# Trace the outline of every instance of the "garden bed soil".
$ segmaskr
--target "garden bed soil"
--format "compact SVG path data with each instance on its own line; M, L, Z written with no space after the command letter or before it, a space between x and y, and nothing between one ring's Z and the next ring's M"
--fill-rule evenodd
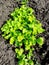
M36 58L41 65L49 65L49 0L29 0L28 6L32 7L35 11L35 15L38 20L40 20L43 26L43 27L46 31L43 33L37 36L41 36L44 37L45 41L44 39L44 44L40 50L40 48L36 46L35 48L36 48L34 52L34 54ZM0 30L0 64L1 65L17 65L17 62L15 58L15 54L13 50L12 51L12 47L7 41L6 43L6 39L5 41L2 36L1 35L2 35ZM15 8L21 5L20 2L16 2L16 0L0 0L0 29L1 27L4 23L6 20L10 18L9 16L10 14L14 9Z

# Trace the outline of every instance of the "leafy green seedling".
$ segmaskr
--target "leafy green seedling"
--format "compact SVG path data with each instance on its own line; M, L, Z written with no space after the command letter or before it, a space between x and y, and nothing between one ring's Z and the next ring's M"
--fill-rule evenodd
M16 58L18 58L19 59L18 64L19 65L34 65L33 59L32 61L31 58L33 55L34 48L32 47L35 46L37 44L40 46L38 47L42 47L42 46L44 42L43 43L44 39L42 37L38 37L38 40L36 36L38 35L36 34L39 34L45 31L44 30L42 27L42 23L41 25L40 21L37 20L34 14L34 10L31 8L25 5L23 5L19 8L15 8L15 9L11 14L12 18L8 20L7 21L2 27L1 30L3 32L2 36L6 39L10 41L9 42L10 44L15 46L17 48L15 50L16 54ZM27 51L28 53L26 53ZM39 30L39 28L40 28L40 29ZM32 50L31 51L31 49L32 49ZM30 52L28 52L28 51L29 51Z

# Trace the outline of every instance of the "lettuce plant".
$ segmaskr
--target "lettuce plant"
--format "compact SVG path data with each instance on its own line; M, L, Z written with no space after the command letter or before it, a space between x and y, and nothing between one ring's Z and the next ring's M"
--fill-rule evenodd
M42 28L42 25L39 20L36 19L35 15L34 15L34 10L31 8L25 5L22 5L20 8L15 8L15 10L11 13L11 16L12 18L6 21L6 23L3 25L1 29L3 33L2 34L3 37L6 39L9 40L9 42L11 45L14 45L16 48L15 48L15 52L16 52L16 58L18 58L20 60L18 61L18 65L34 65L34 63L33 60L31 60L31 57L33 58L33 51L34 51L34 49L33 46L35 46L37 43L39 46L42 47L44 39L42 37L38 37L38 38L36 37L37 36L37 34L40 34L40 33L44 32L44 29ZM27 52L27 53L26 53ZM26 54L25 54L26 53Z

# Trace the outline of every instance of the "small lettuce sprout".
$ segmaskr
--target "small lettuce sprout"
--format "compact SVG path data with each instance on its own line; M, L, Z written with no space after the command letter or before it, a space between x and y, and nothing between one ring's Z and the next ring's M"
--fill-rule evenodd
M34 14L34 10L31 8L25 5L23 5L19 8L15 8L15 9L11 14L12 18L8 20L7 21L2 27L1 30L3 33L2 35L7 41L8 39L10 44L15 46L17 48L15 50L16 54L16 58L18 58L19 59L18 64L19 65L34 65L34 63L32 59L31 60L31 56L33 59L33 54L34 48L33 47L37 44L40 46L38 47L42 47L42 46L44 42L44 38L42 37L38 37L37 39L37 34L39 34L45 31L42 27L42 23L41 25L40 21L37 20Z

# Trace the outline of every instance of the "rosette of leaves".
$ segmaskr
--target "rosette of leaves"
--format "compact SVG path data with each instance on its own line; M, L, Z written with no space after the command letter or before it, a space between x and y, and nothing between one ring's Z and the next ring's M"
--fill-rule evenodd
M41 25L40 21L37 20L34 14L34 10L31 8L25 5L23 5L19 8L15 8L15 9L11 14L11 16L12 18L6 21L6 22L2 27L1 29L3 33L2 35L5 39L9 40L9 42L10 44L15 46L16 47L15 52L16 52L16 56L19 60L18 65L34 65L33 60L32 62L31 58L33 54L31 53L33 53L33 49L35 49L31 47L34 46L37 44L41 47L43 44L44 39L41 37L37 37L39 38L35 37L38 36L36 35L41 33L45 31L44 30L42 27L42 23ZM26 56L25 51L29 51Z

